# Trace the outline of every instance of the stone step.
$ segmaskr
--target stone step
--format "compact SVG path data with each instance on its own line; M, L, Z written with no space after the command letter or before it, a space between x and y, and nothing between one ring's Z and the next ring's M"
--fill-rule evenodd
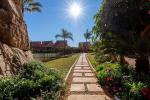
M81 82L86 83L95 83L99 81L94 77L74 77L72 82L78 82L83 83Z
M68 100L111 100L108 96L104 95L70 95L68 98Z
M92 70L74 70L74 72L92 72Z

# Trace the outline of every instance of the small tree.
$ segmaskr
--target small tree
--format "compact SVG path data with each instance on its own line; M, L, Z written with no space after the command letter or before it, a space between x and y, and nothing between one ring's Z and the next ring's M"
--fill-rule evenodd
M84 32L84 37L86 40L86 53L88 50L87 51L88 48L88 40L91 39L91 34L92 36L91 32L87 31L89 30L87 29L85 34Z
M150 1L142 0L115 0L117 1L109 0L103 0L103 4L97 15L95 17L95 25L93 29L94 32L97 38L98 36L99 38L102 43L101 49L102 47L106 53L118 54L122 56L126 56L130 57L135 58L137 59L136 68L137 72L141 72L143 69L143 71L148 73L148 67L149 69L148 61L148 57L150 54L150 20L150 16L148 12L149 10L150 5L147 3Z
M60 34L58 34L54 37L57 39L59 37L63 39L64 40L64 44L66 40L67 39L71 39L73 42L73 37L72 33L67 31L68 30L62 29ZM64 54L65 56L65 52L66 46L65 43L63 48L64 48Z

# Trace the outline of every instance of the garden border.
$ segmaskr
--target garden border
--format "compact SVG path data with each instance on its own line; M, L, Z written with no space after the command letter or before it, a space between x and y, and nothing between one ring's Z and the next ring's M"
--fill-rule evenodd
M95 73L96 73L96 71L90 61L88 57L87 56L87 52L86 54L86 58L89 64L92 68Z
M90 61L88 57L87 56L87 52L86 54L86 58L88 62L92 68L95 73L96 73L96 71ZM120 100L115 94L114 96L115 100Z
M69 76L73 68L77 62L81 54L81 52L79 56L74 63L69 70L69 71L66 76L65 79L65 83L66 83Z

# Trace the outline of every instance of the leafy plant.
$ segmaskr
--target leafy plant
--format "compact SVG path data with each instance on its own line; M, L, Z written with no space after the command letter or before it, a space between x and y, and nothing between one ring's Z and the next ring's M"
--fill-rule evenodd
M107 88L110 94L111 93L113 96L114 94L116 95L122 100L148 100L143 98L150 98L148 97L150 94L146 91L149 91L150 84L148 83L150 82L149 78L146 74L142 73L140 77L139 74L137 75L134 70L130 66L126 65L121 65L118 63L106 62L97 67L96 72L97 70L97 76L101 85Z
M150 18L148 13L149 9L149 1L141 0L136 1L134 0L119 0L115 1L109 0L103 0L103 3L100 9L95 17L95 25L93 28L93 32L96 38L95 41L101 42L101 45L96 47L104 51L105 54L111 54L125 56L137 59L136 62L136 69L137 73L143 72L148 73L149 73L149 66L148 59L150 48L150 39L149 41L150 36L149 31L150 27L148 26L150 22L148 19ZM102 51L97 51L100 52Z
M63 81L57 73L57 71L53 69L49 69L44 66L40 63L35 62L31 62L33 63L25 64L22 69L17 76L8 78L2 78L0 82L0 99L9 99L7 100L15 99L32 100L30 99L40 97L45 98L45 97L53 100L60 97L60 94L63 89Z
M147 85L143 83L139 82L128 82L124 83L124 88L126 92L123 93L125 94L121 94L126 96L123 98L135 100L139 100L143 99L141 92L141 90L145 87L147 87ZM122 97L123 97L123 96L122 95Z

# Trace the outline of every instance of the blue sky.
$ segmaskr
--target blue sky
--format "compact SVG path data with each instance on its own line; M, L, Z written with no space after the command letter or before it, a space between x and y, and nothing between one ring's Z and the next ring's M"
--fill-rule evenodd
M81 42L85 41L83 34L84 32L85 34L86 29L92 29L92 27L94 24L93 16L96 14L100 6L101 2L101 0L39 0L41 3L43 7L42 8L42 12L40 13L30 13L26 12L25 15L25 20L27 24L28 28L29 36L31 41L46 41L53 40L54 42L56 41L55 36L56 34L60 33L62 28L64 28L73 33L73 35L74 41L69 40L68 42L70 46L78 46L78 43ZM79 3L82 5L84 11L83 11L84 13L76 20L70 17L68 11L67 13L67 9L71 1Z

